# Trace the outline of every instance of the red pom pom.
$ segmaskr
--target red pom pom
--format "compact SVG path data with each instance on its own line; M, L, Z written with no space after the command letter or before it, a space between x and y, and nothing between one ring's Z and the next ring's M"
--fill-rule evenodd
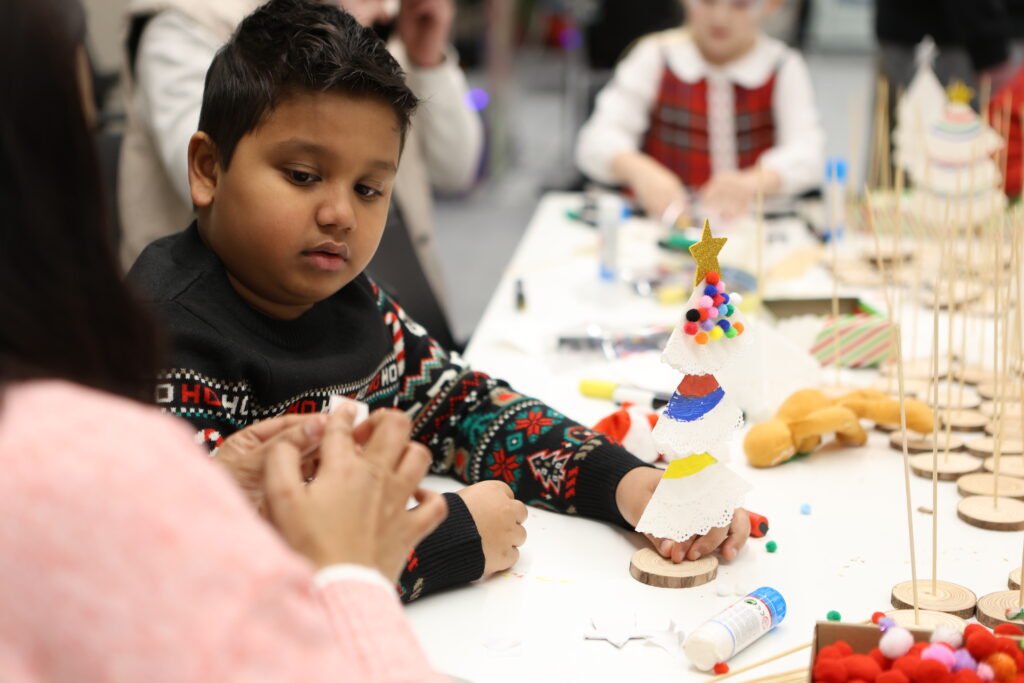
M1024 631L1018 625L1006 623L1008 624L1001 624L995 627L994 634L1018 636L1024 635Z
M872 623L877 625L881 619L885 617L885 612L877 611L872 614L871 619Z
M872 658L879 666L883 670L890 669L893 661L887 658L881 653L880 649L876 647L869 652L868 656Z
M818 654L818 660L829 659L838 659L844 656L844 653L834 644L822 647Z
M967 625L964 631L963 636L965 640L975 633L981 632L982 633L988 633L989 631L983 626L977 623L972 623Z
M904 655L893 661L892 670L897 670L905 674L908 678L913 679L922 660L916 657L909 655Z
M820 681L823 683L846 683L848 677L845 667L840 660L833 658L827 658L823 660L819 658L813 669L813 677L815 681Z
M705 276L707 283L711 285L717 285L720 279L719 273L714 271L708 271Z
M699 309L700 322L702 322L708 319L708 310L704 308Z
M719 675L723 674L728 673L730 669L727 663L723 662L719 662L714 665L713 669L714 673Z
M966 648L975 659L977 661L982 661L992 654L997 651L997 646L996 637L987 631L977 631L970 635L966 640Z
M855 678L873 682L881 672L881 667L874 659L867 655L859 654L852 654L845 657L841 660L846 667L850 679Z
M981 683L981 680L975 671L968 669L963 669L953 675L953 683Z
M915 675L912 679L913 683L943 683L948 679L952 678L951 674L941 662L934 660L923 660L919 666Z
M875 683L910 683L910 679L901 671L895 669L882 672L875 680Z
M996 639L996 647L997 651L1005 653L1012 656L1021 651L1017 642L1018 641L1005 637L1001 637Z
M724 296L723 298L721 294L718 294L713 297L713 302L716 307L721 306L724 302Z
M684 332L688 335L694 335L698 332L698 327L696 323L691 322L687 322L684 326Z
M833 644L841 654L844 657L854 654L853 649L846 641L840 640L833 643Z

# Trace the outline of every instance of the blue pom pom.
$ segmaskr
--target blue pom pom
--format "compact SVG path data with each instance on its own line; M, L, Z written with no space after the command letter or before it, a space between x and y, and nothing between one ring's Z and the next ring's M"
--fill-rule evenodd
M728 331L731 326L728 320L722 319L715 323L720 327L721 327L723 331Z
M713 298L713 297L719 293L716 286L712 285L707 285L704 290L704 294Z
M730 298L728 294L722 291L721 295L723 298L723 303L728 304L730 300Z
M810 515L812 510L810 504L805 503L800 506L800 513L803 515Z

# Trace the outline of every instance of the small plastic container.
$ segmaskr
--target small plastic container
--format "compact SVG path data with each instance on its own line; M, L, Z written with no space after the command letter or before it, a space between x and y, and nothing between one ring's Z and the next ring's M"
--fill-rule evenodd
M761 587L731 605L714 618L704 623L688 636L683 647L685 654L692 664L702 671L711 670L718 662L725 662L779 624L784 619L787 609L783 596L774 588Z

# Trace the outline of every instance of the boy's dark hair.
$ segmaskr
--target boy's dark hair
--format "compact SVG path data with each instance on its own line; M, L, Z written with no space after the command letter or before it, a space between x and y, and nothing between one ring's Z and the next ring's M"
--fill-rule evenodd
M316 0L270 0L243 20L228 43L217 53L207 73L198 128L212 138L217 147L221 163L227 168L239 139L260 125L266 115L287 97L303 90L318 92L331 90L353 96L375 98L391 106L398 120L403 143L417 99L405 82L404 72L371 28L362 27L351 15L330 4Z

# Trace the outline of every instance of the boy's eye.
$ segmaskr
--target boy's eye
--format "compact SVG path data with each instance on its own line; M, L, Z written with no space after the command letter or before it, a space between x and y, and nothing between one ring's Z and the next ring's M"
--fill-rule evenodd
M285 169L285 174L288 179L296 185L305 186L312 184L320 179L317 176L311 173L294 169Z
M373 199L382 196L383 193L381 191L369 186L361 184L355 186L355 191L362 197L366 199Z

